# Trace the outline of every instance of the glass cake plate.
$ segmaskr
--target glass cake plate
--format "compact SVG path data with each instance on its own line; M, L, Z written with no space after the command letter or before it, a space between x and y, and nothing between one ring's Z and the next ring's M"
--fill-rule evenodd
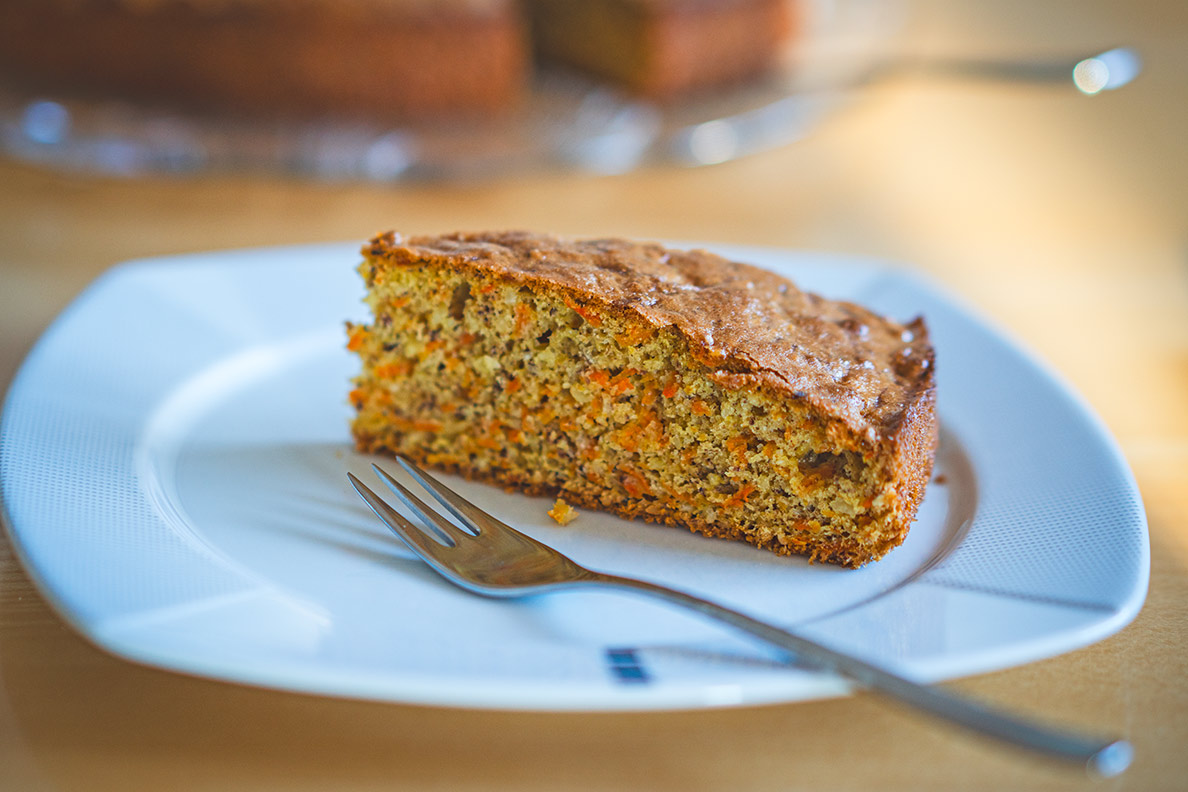
M28 93L0 81L0 150L13 158L65 170L127 175L155 173L263 172L331 180L398 181L475 179L539 169L564 169L613 174L648 164L706 165L722 162L800 140L825 117L848 102L871 75L906 13L900 0L806 0L801 4L802 30L771 75L739 88L662 105L635 98L607 85L555 68L539 68L524 104L504 118L480 122L393 126L332 118L304 121L264 121L76 96Z
M46 331L16 376L0 419L0 496L11 541L34 582L64 619L97 646L134 662L204 677L307 693L446 706L547 710L649 710L786 702L844 694L849 686L706 621L624 593L577 591L512 602L472 597L435 576L380 525L350 488L347 470L371 481L370 458L352 450L346 394L357 363L345 349L343 321L364 319L356 243L209 253L129 263L102 276ZM852 571L774 555L743 545L588 511L565 527L545 516L552 502L447 477L465 497L595 569L653 580L703 595L928 682L999 669L1083 647L1124 627L1142 607L1148 582L1149 550L1144 511L1133 479L1113 440L1081 400L1039 362L933 285L902 269L871 261L782 250L715 248L791 276L805 287L904 319L923 313L936 340L942 441L935 477L907 541L880 562Z

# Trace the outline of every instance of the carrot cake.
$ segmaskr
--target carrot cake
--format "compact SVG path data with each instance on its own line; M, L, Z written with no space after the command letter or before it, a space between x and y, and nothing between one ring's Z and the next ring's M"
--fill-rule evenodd
M351 427L360 452L401 453L436 468L628 517L679 525L707 535L742 540L773 551L854 567L879 558L904 540L930 477L937 437L933 349L921 317L902 325L861 307L808 294L783 277L703 251L685 251L618 239L573 241L524 232L466 233L407 238L390 231L366 244L360 268L373 321L348 327L348 345L363 361L349 398L357 412Z
M526 5L530 12L535 50L545 59L565 63L628 88L631 92L658 99L671 99L742 83L762 75L776 64L793 30L793 5L787 0L529 0Z
M514 106L525 91L532 65L518 0L6 0L0 34L0 76L20 90L88 97L113 97L168 107L260 117L337 117L385 121L490 115Z
M492 116L516 107L530 90L536 54L646 95L670 98L746 80L775 65L788 38L791 0L6 0L0 34L0 82L31 96L48 93L54 98L115 98L171 108L261 117L334 117L399 122Z

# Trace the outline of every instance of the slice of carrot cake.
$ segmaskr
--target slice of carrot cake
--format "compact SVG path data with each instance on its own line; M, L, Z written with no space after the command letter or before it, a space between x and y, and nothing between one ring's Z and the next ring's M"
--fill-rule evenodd
M933 350L922 318L903 326L856 305L804 293L784 277L702 251L679 251L618 239L572 241L518 231L405 238L389 231L367 244L361 266L373 323L348 326L349 346L363 361L349 398L358 412L352 428L359 451L401 453L433 467L539 494L560 494L568 503L681 526L712 536L739 539L776 552L856 567L881 557L904 540L930 477L937 437Z

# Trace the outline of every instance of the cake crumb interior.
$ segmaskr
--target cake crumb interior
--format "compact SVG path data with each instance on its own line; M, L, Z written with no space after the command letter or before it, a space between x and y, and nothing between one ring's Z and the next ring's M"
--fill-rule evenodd
M692 353L687 340L672 327L654 327L640 318L578 302L561 292L540 290L488 272L463 271L430 257L408 264L378 268L365 261L359 270L369 285L367 300L375 321L348 327L348 345L365 363L349 397L358 412L352 427L360 450L404 454L432 466L540 494L559 495L572 503L745 541L774 551L855 566L879 557L902 540L903 529L896 515L901 500L886 462L871 448L840 444L823 419L809 407L765 386L737 387L730 376L720 376Z

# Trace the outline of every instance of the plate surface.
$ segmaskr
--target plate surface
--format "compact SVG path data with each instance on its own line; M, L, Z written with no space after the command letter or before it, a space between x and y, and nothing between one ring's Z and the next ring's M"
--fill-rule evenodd
M343 320L365 320L356 244L206 253L125 264L102 277L45 333L13 382L0 423L0 487L8 530L25 567L63 617L98 646L131 660L191 674L303 692L439 705L546 710L645 710L789 701L844 694L846 683L792 665L779 654L703 621L626 593L575 591L513 602L482 599L455 589L428 570L377 522L347 483L348 470L370 482L369 458L352 450L346 393L357 362L344 348ZM1146 522L1136 485L1114 443L1080 400L1036 361L933 287L911 275L870 262L770 249L719 248L720 252L788 274L809 290L861 302L901 320L924 314L937 345L942 443L935 480L907 541L882 561L855 572L779 557L745 546L587 511L565 528L546 517L552 502L449 478L464 496L596 569L651 579L705 595L928 682L997 669L1081 647L1113 633L1135 617L1145 597L1150 563Z

